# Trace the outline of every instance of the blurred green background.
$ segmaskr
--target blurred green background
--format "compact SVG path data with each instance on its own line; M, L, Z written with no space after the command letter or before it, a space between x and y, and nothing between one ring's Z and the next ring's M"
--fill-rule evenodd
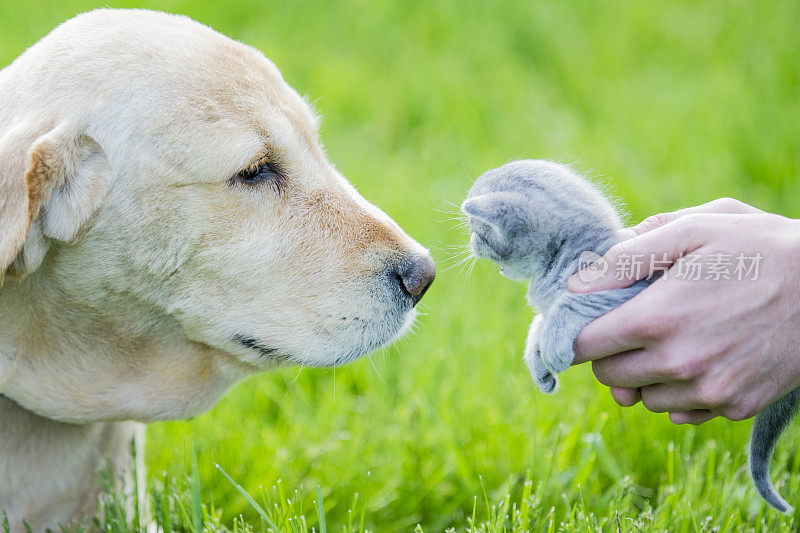
M508 512L510 528L522 529L520 509L538 517L535 523L556 529L765 530L792 529L795 520L764 511L747 478L745 448L749 424L716 420L698 428L672 426L664 415L617 407L585 366L566 372L560 392L549 398L536 391L520 356L531 313L525 306L525 287L500 277L493 266L479 264L470 275L450 265L465 237L452 213L477 174L515 158L546 157L568 162L604 184L629 206L632 223L650 214L729 196L790 216L800 216L800 5L797 1L661 2L612 1L416 2L260 2L210 1L108 2L111 6L152 8L190 16L263 51L281 69L286 80L311 100L324 119L322 135L330 159L367 197L394 217L411 235L431 249L441 274L422 303L418 329L393 347L337 370L289 368L254 378L233 389L212 411L187 422L156 423L149 427L147 458L150 477L187 475L193 442L197 449L199 477L208 512L227 525L240 513L257 524L256 513L214 467L217 462L246 490L271 504L288 498L311 525L317 521L313 502L318 485L324 496L328 527L337 531L366 503L366 527L383 531L466 529L472 513L498 530L500 512ZM59 22L99 4L68 0L0 3L0 65L5 65ZM795 429L780 444L772 474L791 503L800 500L800 459Z

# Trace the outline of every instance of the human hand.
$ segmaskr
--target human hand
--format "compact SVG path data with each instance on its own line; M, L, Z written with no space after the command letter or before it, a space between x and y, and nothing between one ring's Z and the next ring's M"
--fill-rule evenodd
M646 261L639 275L621 279L614 276L627 257L665 258L669 268L663 277L631 300L587 325L575 340L576 363L591 361L598 380L609 386L616 401L622 406L634 405L639 399L653 412L669 412L672 422L700 424L720 414L735 421L750 417L800 384L800 221L766 213L735 200L719 199L704 205L651 217L631 230L631 238L610 249L603 259L609 262L605 277L587 285L576 275L569 280L569 289L576 293L625 287L653 273ZM750 257L761 254L756 279L706 279L709 259L720 253L732 257L731 272L740 253ZM701 279L679 279L680 270L688 268L688 254L699 255L704 268Z

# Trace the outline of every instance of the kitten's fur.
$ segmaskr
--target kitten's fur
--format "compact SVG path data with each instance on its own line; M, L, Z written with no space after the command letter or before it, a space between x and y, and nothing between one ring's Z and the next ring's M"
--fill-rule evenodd
M643 290L660 276L640 281L627 288L582 294L570 292L566 286L568 278L579 269L582 254L588 251L601 256L612 246L623 240L622 225L619 215L607 198L593 185L564 165L542 160L521 160L488 171L476 180L462 206L471 230L470 245L475 257L491 259L500 265L502 274L513 279L531 279L527 295L529 304L538 311L529 329L524 358L536 383L544 393L553 392L557 385L556 375L569 367L574 359L574 342L580 330L593 319L617 307ZM761 412L754 423L750 449L751 472L757 489L767 502L785 514L793 510L775 491L769 478L769 461L776 441L796 411L800 393L798 389Z

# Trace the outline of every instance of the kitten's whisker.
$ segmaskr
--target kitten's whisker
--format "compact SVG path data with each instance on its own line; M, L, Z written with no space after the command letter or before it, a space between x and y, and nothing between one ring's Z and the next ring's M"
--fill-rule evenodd
M467 243L468 244L457 244L447 245L447 248L442 250L449 254L447 255L459 254L465 252L471 251L471 246Z
M470 249L470 245L469 242L464 242L460 243L455 243L445 244L446 248L451 249Z
M449 244L443 243L439 243L432 247L443 251L455 249L464 250L469 248L469 243L459 243L457 244L453 243Z
M462 275L461 274L465 272L466 269L469 269L471 259L474 259L473 263L478 260L477 259L477 258L468 257L464 260L460 262L461 267L456 275L456 279L457 278ZM466 284L466 277L465 279L465 286Z
M451 265L445 266L445 268L441 271L447 271L457 267L459 267L469 260L470 259L469 255L464 257L460 258L456 261L454 261Z
M455 262L459 263L463 261L468 259L472 254L471 250L463 250L459 252L451 254L445 259L441 262Z
M445 250L437 249L444 253L444 257L438 260L439 263L445 263L450 262L462 257L463 256L471 252L468 250Z
M439 223L443 223L453 221L458 221L461 223L465 223L463 216L453 216L449 218L439 219L437 219L429 217L426 217L428 220Z
M466 281L468 281L474 268L477 263L477 258L474 258L474 259L471 263L468 271L466 275Z
M458 277L463 269L464 265L470 261L471 257L467 257L452 265L446 267L441 270L443 272L447 272L459 267L459 271L456 277Z
M451 206L455 208L459 213L461 210L461 206L458 204L456 204L448 200L443 198L442 201Z
M470 229L467 223L465 222L458 222L460 223L454 225L449 228L448 232L451 232L457 229L457 228L463 231L463 233L469 233Z
M466 254L470 254L471 250L468 248L460 248L462 249L458 249L451 252L447 252L447 258L444 260L451 260L457 257L460 257Z
M429 209L445 214L458 215L462 214L460 208L460 206L455 206L455 204L451 204L457 208L454 210L446 210L438 209L433 207L429 207Z
M470 256L465 256L457 258L453 258L449 264L445 263L443 264L444 268L443 271L446 271L461 265L465 261L469 260Z

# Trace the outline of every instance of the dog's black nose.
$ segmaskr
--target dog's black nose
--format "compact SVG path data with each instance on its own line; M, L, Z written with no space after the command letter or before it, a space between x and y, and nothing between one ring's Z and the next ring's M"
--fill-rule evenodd
M411 298L415 306L431 285L436 275L436 267L434 262L430 256L426 255L413 256L403 261L399 267L397 273L398 278L403 289Z

